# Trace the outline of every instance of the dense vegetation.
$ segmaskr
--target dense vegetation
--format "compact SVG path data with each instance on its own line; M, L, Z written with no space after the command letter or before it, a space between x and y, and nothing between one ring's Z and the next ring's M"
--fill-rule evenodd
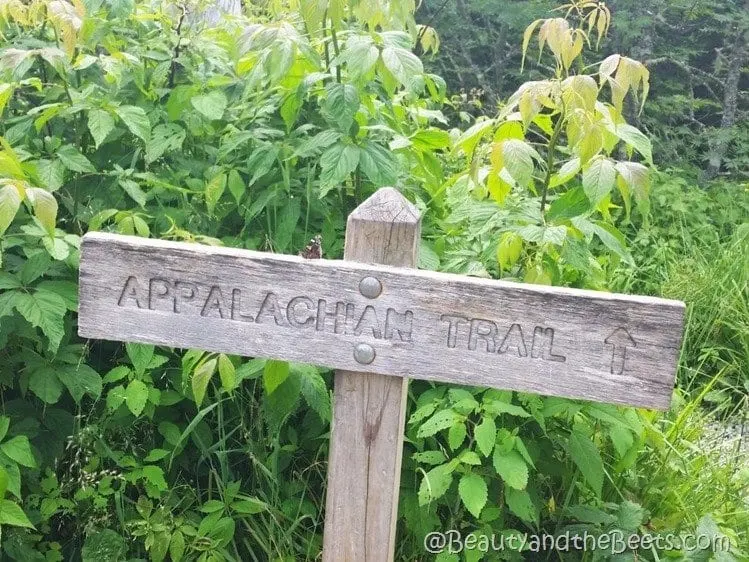
M201 5L113 0L1 0L0 13L0 558L12 560L313 560L321 549L331 376L314 366L130 344L82 341L76 335L77 277L80 237L90 229L296 254L313 235L321 234L325 256L341 256L346 214L381 185L395 185L425 213L420 267L529 282L661 295L684 299L689 305L685 340L672 409L661 413L476 388L452 388L420 382L410 384L397 560L424 560L423 536L433 530L504 534L573 530L700 534L730 537L732 552L644 549L618 558L740 559L749 556L749 464L740 439L724 444L722 424L743 423L749 404L749 193L746 182L746 11L740 2L617 1L611 7L581 0L549 14L555 2L425 2L401 2L309 1L248 4L243 14L215 18ZM473 551L438 555L439 560L489 560L538 555ZM606 553L548 553L549 558L599 559Z

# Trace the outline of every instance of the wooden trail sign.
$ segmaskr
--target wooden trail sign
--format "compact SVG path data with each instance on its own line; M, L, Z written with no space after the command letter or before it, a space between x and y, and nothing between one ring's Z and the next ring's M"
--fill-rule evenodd
M84 235L80 273L79 333L82 337L130 341L310 363L337 368L324 549L324 560L392 560L407 378L417 378L458 384L483 386L662 409L669 405L681 341L684 305L680 302L649 297L520 284L410 269L417 260L420 220L417 210L395 190L384 187L349 216L344 261L321 260L99 233Z

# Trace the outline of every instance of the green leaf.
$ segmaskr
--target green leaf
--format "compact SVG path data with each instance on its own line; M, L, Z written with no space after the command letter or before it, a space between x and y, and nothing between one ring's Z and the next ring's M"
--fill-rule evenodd
M362 171L376 187L391 186L397 182L397 160L391 151L380 145L372 142L366 141L362 146L360 154L359 165Z
M301 382L301 391L307 404L318 414L323 421L328 422L331 420L331 403L330 394L324 379L316 369L311 371L302 373Z
M448 428L458 423L462 423L465 417L450 409L446 409L438 412L420 426L417 432L417 438L421 438L430 437L440 431Z
M141 107L125 105L119 107L115 110L117 114L122 120L133 135L137 136L148 144L151 132L151 125L148 117L145 111Z
M53 404L57 402L62 394L63 386L59 380L54 370L50 367L45 367L34 370L31 375L29 381L29 389L44 402L48 404Z
M438 450L434 450L430 451L426 451L412 454L412 458L417 462L426 464L435 465L441 464L445 462L446 458L443 452Z
M67 310L67 306L64 300L58 294L40 289L32 293L23 293L19 292L15 294L14 303L17 310L30 324L41 329L49 341L49 350L56 351L64 334L64 326L63 317Z
M200 363L195 370L192 377L192 389L196 404L200 406L204 398L209 383L216 370L218 360L216 357Z
M10 439L0 444L0 449L5 455L18 464L25 467L32 468L36 467L37 463L31 450L30 444L27 436L23 435L19 435Z
M283 422L293 413L300 395L301 387L301 377L298 372L290 372L288 376L276 387L272 393L266 392L263 397L263 403L265 415L271 432L279 431Z
M320 187L320 198L323 198L330 190L343 182L356 168L360 159L360 149L356 146L339 142L326 150L322 155L320 161L321 166Z
M592 230L605 246L620 257L626 262L632 265L634 264L633 259L626 246L626 241L621 233L614 226L602 221L598 221L592 226Z
M412 53L404 48L392 46L387 46L382 51L382 59L385 66L390 73L403 85L410 89L414 84L414 79L423 75L424 72L421 60Z
M161 467L154 465L148 465L143 467L142 474L147 481L161 491L165 491L169 489L169 487L165 479L163 470Z
M523 238L516 233L507 231L501 235L497 248L497 259L501 269L506 270L513 266L519 260L523 246Z
M95 173L96 169L93 165L78 149L71 145L64 145L57 150L56 155L62 164L69 170L82 173Z
M233 363L231 361L225 354L220 354L218 357L218 370L222 388L227 391L231 391L236 388L237 384L236 375L236 370Z
M224 173L220 173L212 178L206 185L205 192L205 198L206 204L209 214L213 215L216 205L220 199L224 192L227 184L227 175Z
M6 435L9 428L10 418L6 416L0 416L0 441L2 441ZM2 494L0 494L0 497L2 497Z
M506 413L513 416L524 417L530 417L530 414L524 409L522 407L498 400L491 400L484 404L484 408L487 413L498 415Z
M266 361L263 373L263 381L265 390L267 394L271 394L288 378L290 371L290 367L288 362L275 360Z
M110 411L114 411L118 409L124 402L126 398L126 392L124 386L118 385L109 390L107 394L106 401L106 406Z
M601 157L593 160L583 172L582 183L585 193L594 208L611 192L615 184L616 174L616 170L612 161L606 158Z
M216 120L221 119L228 105L228 101L224 93L218 90L214 90L206 94L192 97L190 101L193 107L201 114L205 117L211 120Z
M646 519L646 510L640 505L625 499L618 507L617 518L617 527L626 531L636 532Z
M359 108L359 96L357 88L350 84L343 84L334 82L326 86L326 95L321 108L323 116L330 125L344 132L348 131L352 124L356 113Z
M653 164L652 153L652 144L646 135L633 126L627 124L609 125L607 127L609 131L625 142L628 145L632 147L643 156L646 162L651 165Z
M5 494L8 488L9 478L7 470L0 464L0 499L5 497Z
M42 186L46 187L48 191L53 192L57 191L63 185L66 167L62 161L57 159L53 160L45 159L41 159L37 161L37 174Z
M579 469L585 480L591 487L598 497L601 496L604 477L604 469L603 462L597 447L587 436L577 431L573 431L570 435L568 443L568 451L574 463Z
M78 284L72 281L54 280L44 280L37 284L36 288L45 292L50 292L56 294L64 300L69 311L76 311L78 308Z
M65 385L76 403L79 403L85 393L95 399L101 395L102 389L102 380L100 376L96 371L86 364L81 363L73 365L67 365L61 368L56 371L57 376L61 382Z
M158 124L153 130L151 136L146 145L146 160L149 162L154 162L168 152L180 150L186 137L186 131L181 127L173 123Z
M39 221L50 236L54 236L55 232L56 220L58 209L58 205L54 196L50 193L40 188L30 187L26 189L26 196L33 206L34 214Z
M12 222L21 204L22 200L21 195L18 190L14 185L6 185L0 188L0 236L5 232Z
M454 469L457 465L457 461L453 460L448 463L434 467L424 477L421 482L418 493L419 505L422 506L428 504L444 495L452 483Z
M479 517L483 508L486 504L488 496L488 490L486 482L478 475L471 473L466 473L460 478L458 490L461 500L470 513L477 518Z
M554 200L549 207L547 213L547 219L552 220L561 221L570 219L574 217L586 214L591 208L591 203L585 191L582 187L575 187Z
M451 426L448 431L448 444L451 450L455 451L460 447L466 438L467 434L466 424L462 421Z
M169 546L169 552L170 558L172 562L179 562L183 558L185 550L185 539L183 533L177 529L172 535Z
M148 388L145 383L139 380L133 380L128 385L125 391L125 401L128 408L134 416L138 417L142 412L147 402L148 396Z
M511 512L518 516L522 520L533 523L538 523L539 516L539 512L527 491L514 489L515 488L505 487L505 500Z
M128 357L132 364L136 374L140 375L144 374L154 355L155 347L149 344L143 344L131 342L127 342L125 347Z
M81 554L82 562L120 562L126 559L127 547L125 539L115 531L110 529L97 530L87 535L81 550Z
M237 170L233 169L229 171L227 184L230 192L238 205L242 197L246 191L246 185L240 174Z
M96 148L99 148L109 134L114 129L115 123L111 115L107 111L100 109L91 109L88 113L88 128L94 140Z
M480 424L477 425L474 430L474 435L479 449L484 456L487 457L491 454L495 444L497 432L496 425L493 417L488 416L484 416Z
M0 525L9 525L28 528L34 528L20 506L9 500L0 499Z
M525 461L516 450L504 451L499 446L494 449L493 464L495 469L502 479L509 487L521 490L527 486L528 478L528 467Z

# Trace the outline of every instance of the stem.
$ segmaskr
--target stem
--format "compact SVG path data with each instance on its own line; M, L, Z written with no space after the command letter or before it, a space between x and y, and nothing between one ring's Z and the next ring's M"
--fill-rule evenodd
M335 55L337 59L340 53L335 28L331 20L330 32L331 30L331 37ZM341 69L339 63L336 66L336 80L339 84L342 82Z
M562 109L559 119L549 142L546 161L547 169L542 190L541 206L540 209L542 218L543 218L552 172L554 164L554 155L557 144L561 135L564 118L564 110Z

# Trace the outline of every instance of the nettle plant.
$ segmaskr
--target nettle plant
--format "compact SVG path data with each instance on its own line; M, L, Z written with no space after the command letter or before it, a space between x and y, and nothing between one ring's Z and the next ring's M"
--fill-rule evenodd
M629 221L634 208L644 218L648 211L648 166L652 164L651 144L644 134L626 122L622 114L627 95L644 102L648 92L648 71L642 64L617 54L589 66L582 61L584 46L591 46L591 34L599 43L608 29L611 16L603 3L576 1L562 7L567 16L535 21L526 30L523 42L524 55L535 35L539 43L539 61L546 50L552 54L551 78L524 83L504 104L495 118L481 118L465 132L454 132L453 166L463 166L433 199L445 208L444 233L434 246L442 245L443 269L521 279L527 282L605 288L606 268L631 260L625 239L616 224ZM468 531L513 533L519 528L559 528L574 522L596 532L609 529L634 530L647 519L639 505L626 501L627 475L648 436L648 423L634 410L503 392L437 388L416 393L416 408L408 422L408 437L413 450L407 465L413 476L413 492L404 499L402 508L408 525L418 535L438 528L463 528Z
M604 264L631 260L625 240L615 224L629 220L633 200L642 216L648 215L648 165L652 164L651 142L642 132L625 122L623 115L624 98L638 99L642 105L647 97L649 72L641 63L617 54L587 66L582 60L584 46L591 46L591 34L599 43L609 27L610 14L603 3L576 1L565 6L566 17L534 21L526 30L523 41L524 58L535 35L539 44L539 61L546 50L552 53L552 78L524 83L504 104L496 117L480 119L466 131L457 134L453 150L456 157L464 156L466 168L456 174L446 192L449 222L456 227L447 233L467 231L468 237L447 257L447 268L522 278L527 282L602 287ZM641 161L622 159L637 153Z

